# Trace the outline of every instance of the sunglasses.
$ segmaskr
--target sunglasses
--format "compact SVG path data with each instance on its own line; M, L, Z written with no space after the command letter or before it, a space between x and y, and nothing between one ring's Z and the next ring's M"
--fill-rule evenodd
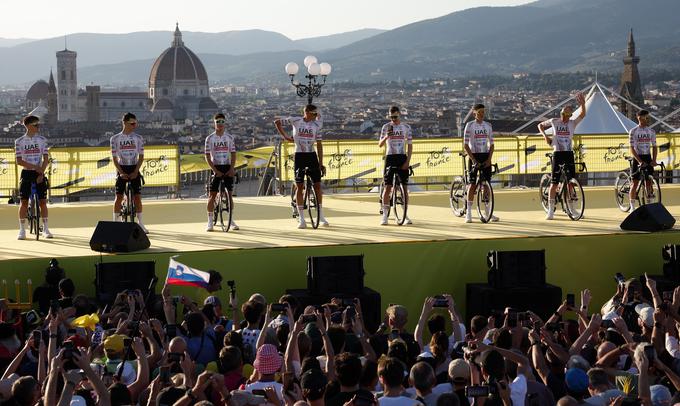
M225 120L219 119L221 120L215 120L215 123L218 124L225 124L226 122L226 120Z
M132 126L136 126L137 124L137 122L135 121L128 121L128 124Z
M33 126L37 128L40 127L40 123L31 123L33 124L28 124L32 126Z
M315 116L318 115L318 112L314 111L312 111L308 112L308 113Z
M389 117L391 118L390 119L394 120L399 119L400 116L398 115L393 115Z

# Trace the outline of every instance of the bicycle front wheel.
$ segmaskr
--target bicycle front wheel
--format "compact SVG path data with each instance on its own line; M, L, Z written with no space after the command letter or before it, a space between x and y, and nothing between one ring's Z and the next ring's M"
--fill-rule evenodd
M450 202L450 206L452 210L454 215L458 217L462 217L465 213L465 209L466 187L464 180L461 176L456 176L453 180L450 187L450 194L449 198Z
M549 208L549 192L550 190L552 177L551 174L543 174L540 180L539 187L539 196L542 207L547 214Z
M630 193L631 183L630 176L625 172L620 172L617 176L614 187L615 197L616 202L618 206L621 211L626 212L630 209Z
M583 217L585 206L585 197L583 189L578 179L572 178L564 186L562 192L563 199L562 200L564 208L570 218L575 221L580 219ZM573 192L569 191L573 188Z
M320 212L318 202L318 197L312 183L311 179L307 179L305 190L305 200L312 225L314 229L318 228L320 220Z
M640 197L642 204L661 203L661 193L660 186L658 180L651 175L648 175L645 182L641 182L638 193Z
M477 189L477 206L480 217L481 223L486 223L490 221L493 214L494 206L494 199L493 190L490 183L488 181L484 181L479 183L479 187Z
M394 211L396 223L399 225L403 225L405 221L407 213L408 204L404 185L399 181L398 176L395 175L394 180L394 186L392 194L392 204Z

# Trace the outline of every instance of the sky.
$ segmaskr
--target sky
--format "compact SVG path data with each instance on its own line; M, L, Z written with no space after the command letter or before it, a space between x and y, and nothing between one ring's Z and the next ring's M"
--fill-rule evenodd
M456 11L479 6L510 6L528 3L529 0L340 0L333 1L283 0L121 0L112 1L92 0L33 0L29 3L17 0L0 0L0 14L5 17L0 25L0 38L28 38L41 39L82 32L101 33L125 33L138 31L173 30L176 20L183 31L217 32L250 29L259 29L278 32L294 39L327 35L365 28L390 29L421 20L437 17Z

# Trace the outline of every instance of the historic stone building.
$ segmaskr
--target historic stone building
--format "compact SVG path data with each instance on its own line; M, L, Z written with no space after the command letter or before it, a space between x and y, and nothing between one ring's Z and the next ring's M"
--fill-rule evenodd
M642 92L642 87L638 69L638 65L640 58L636 55L635 44L633 36L633 30L631 29L628 42L627 56L623 58L624 68L621 79L621 87L619 92L621 96L638 106L643 107L644 99ZM636 121L637 109L622 100L619 105L620 111L631 120Z

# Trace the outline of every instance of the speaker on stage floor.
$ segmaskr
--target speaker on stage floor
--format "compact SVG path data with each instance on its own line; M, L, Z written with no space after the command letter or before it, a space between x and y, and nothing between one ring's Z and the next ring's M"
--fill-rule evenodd
M655 203L651 204L643 205L636 209L626 217L619 227L623 230L632 231L644 231L651 232L664 230L672 228L675 223L675 219L661 203Z
M97 300L102 303L112 303L116 297L117 294L128 289L139 289L142 293L143 297L146 298L153 278L155 277L155 261L140 261L138 262L117 262L99 263L95 264L95 291Z
M545 320L554 313L562 302L562 291L560 287L548 284L541 287L519 287L508 289L500 289L492 287L487 284L476 283L466 285L466 320L469 322L474 315L490 316L494 312L498 312L502 313L507 306L522 311L531 310Z
M94 231L90 241L90 246L92 250L102 252L131 252L145 249L150 247L150 242L147 236L137 223L125 222L99 221Z

